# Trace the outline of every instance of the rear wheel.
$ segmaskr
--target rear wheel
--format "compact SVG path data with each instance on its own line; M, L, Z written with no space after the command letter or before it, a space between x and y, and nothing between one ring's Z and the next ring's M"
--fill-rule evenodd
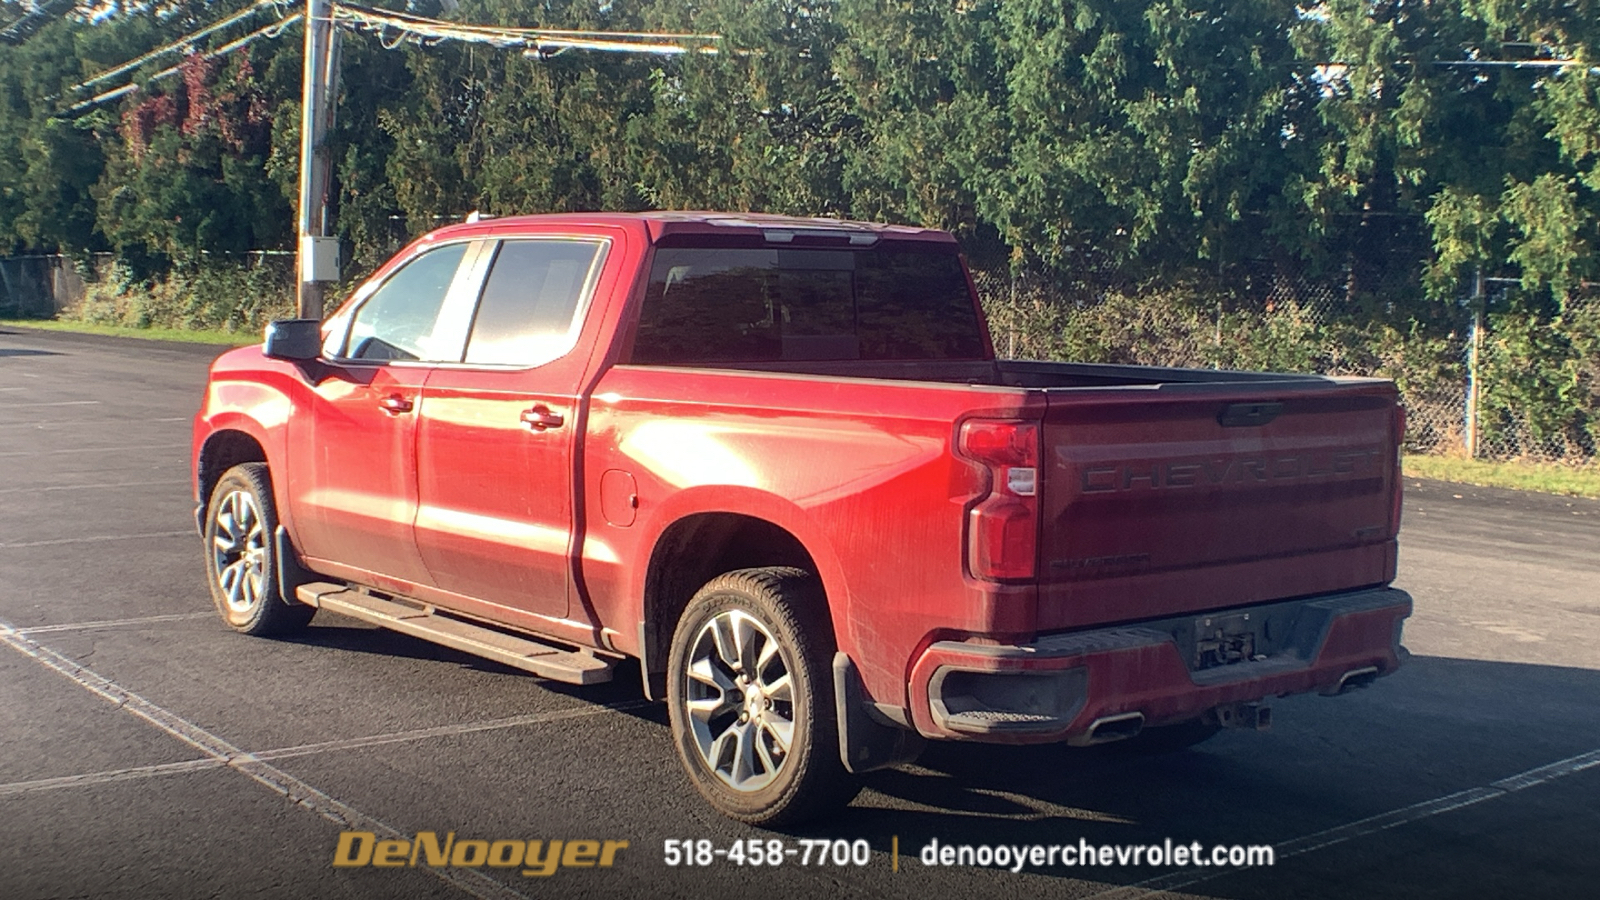
M775 567L735 571L712 580L691 599L675 630L669 664L668 703L675 743L681 760L697 789L718 811L745 823L768 826L797 823L846 805L860 788L840 760L828 664L834 648L825 603L811 575L800 569Z
M263 463L244 463L226 471L214 489L207 510L205 536L207 569L214 606L227 624L239 632L259 636L288 634L306 626L315 612L314 608L283 598L279 590L278 566L273 537L278 525L268 469Z

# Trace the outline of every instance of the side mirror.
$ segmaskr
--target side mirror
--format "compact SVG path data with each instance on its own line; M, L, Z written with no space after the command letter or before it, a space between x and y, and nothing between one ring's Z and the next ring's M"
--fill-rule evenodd
M271 358L298 362L316 360L321 353L322 337L322 321L317 319L284 319L272 321L266 328L264 336L264 355Z

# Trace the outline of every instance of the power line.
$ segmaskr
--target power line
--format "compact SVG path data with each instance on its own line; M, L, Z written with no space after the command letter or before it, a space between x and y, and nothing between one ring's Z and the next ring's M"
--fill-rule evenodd
M717 54L721 35L697 33L585 31L462 24L346 3L336 3L333 7L333 21L346 29L377 34L382 41L388 33L396 36L384 42L386 47L409 41L424 46L449 40L489 45L501 49L522 49L526 54L547 57L570 50L676 55L691 53Z
M1586 62L1579 60L1538 59L1536 60L1475 60L1453 61L1433 61L1434 66L1457 68L1501 67L1523 69L1562 69L1583 68L1587 66ZM1600 76L1600 66L1590 66L1587 71Z
M462 24L351 4L333 4L331 22L348 31L374 33L390 48L406 41L425 46L444 41L458 41L524 51L525 55L547 58L571 50L672 55L691 53L717 54L720 34L665 32L612 32L527 28ZM261 0L217 22L100 73L68 89L68 94L77 94L134 71L152 61L180 51L192 53L200 41L273 7L282 14L289 0ZM276 37L284 29L303 20L303 13L292 14L213 50L202 53L202 58L210 59L234 51L262 37ZM63 115L70 117L140 90L136 82L97 94L70 107ZM181 71L178 65L157 72L147 82L162 80Z
M297 23L303 18L302 14L296 13L277 21L212 50L199 54L200 59L211 59L226 55L261 38L276 38L287 28ZM139 90L141 85L136 82L98 94L67 109L60 117L71 118L105 103L126 96ZM146 83L163 80L182 71L182 63L160 71L149 78Z
M0 30L0 43L11 45L20 45L50 22L64 15L75 8L76 0L42 0L29 11Z
M250 6L216 23L149 52L117 67L103 72L69 89L73 93L80 92L138 68L146 63L177 51L190 49L197 41L253 16L267 7L278 7L281 15L287 0L260 0Z

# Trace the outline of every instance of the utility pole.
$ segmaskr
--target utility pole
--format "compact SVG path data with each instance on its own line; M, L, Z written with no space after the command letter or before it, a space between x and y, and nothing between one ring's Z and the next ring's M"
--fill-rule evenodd
M332 0L306 0L301 146L301 160L297 271L297 305L300 318L320 319L324 314L324 285L339 279L338 238L329 236L326 204L331 178L331 153L326 141L333 125L339 74L338 34L332 23Z

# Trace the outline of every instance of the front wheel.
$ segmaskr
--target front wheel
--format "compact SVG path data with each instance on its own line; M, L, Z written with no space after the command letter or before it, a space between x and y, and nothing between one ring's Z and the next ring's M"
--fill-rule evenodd
M239 632L254 635L282 635L301 629L310 621L315 609L281 597L273 535L278 525L268 468L262 463L244 463L226 471L215 487L207 509L205 534L207 573L214 606L227 624Z
M846 805L859 789L859 782L844 769L840 756L828 664L834 648L825 602L811 575L799 569L775 567L734 571L712 580L690 601L675 630L669 662L668 699L672 730L680 759L699 792L720 812L744 823L773 826L796 823Z

